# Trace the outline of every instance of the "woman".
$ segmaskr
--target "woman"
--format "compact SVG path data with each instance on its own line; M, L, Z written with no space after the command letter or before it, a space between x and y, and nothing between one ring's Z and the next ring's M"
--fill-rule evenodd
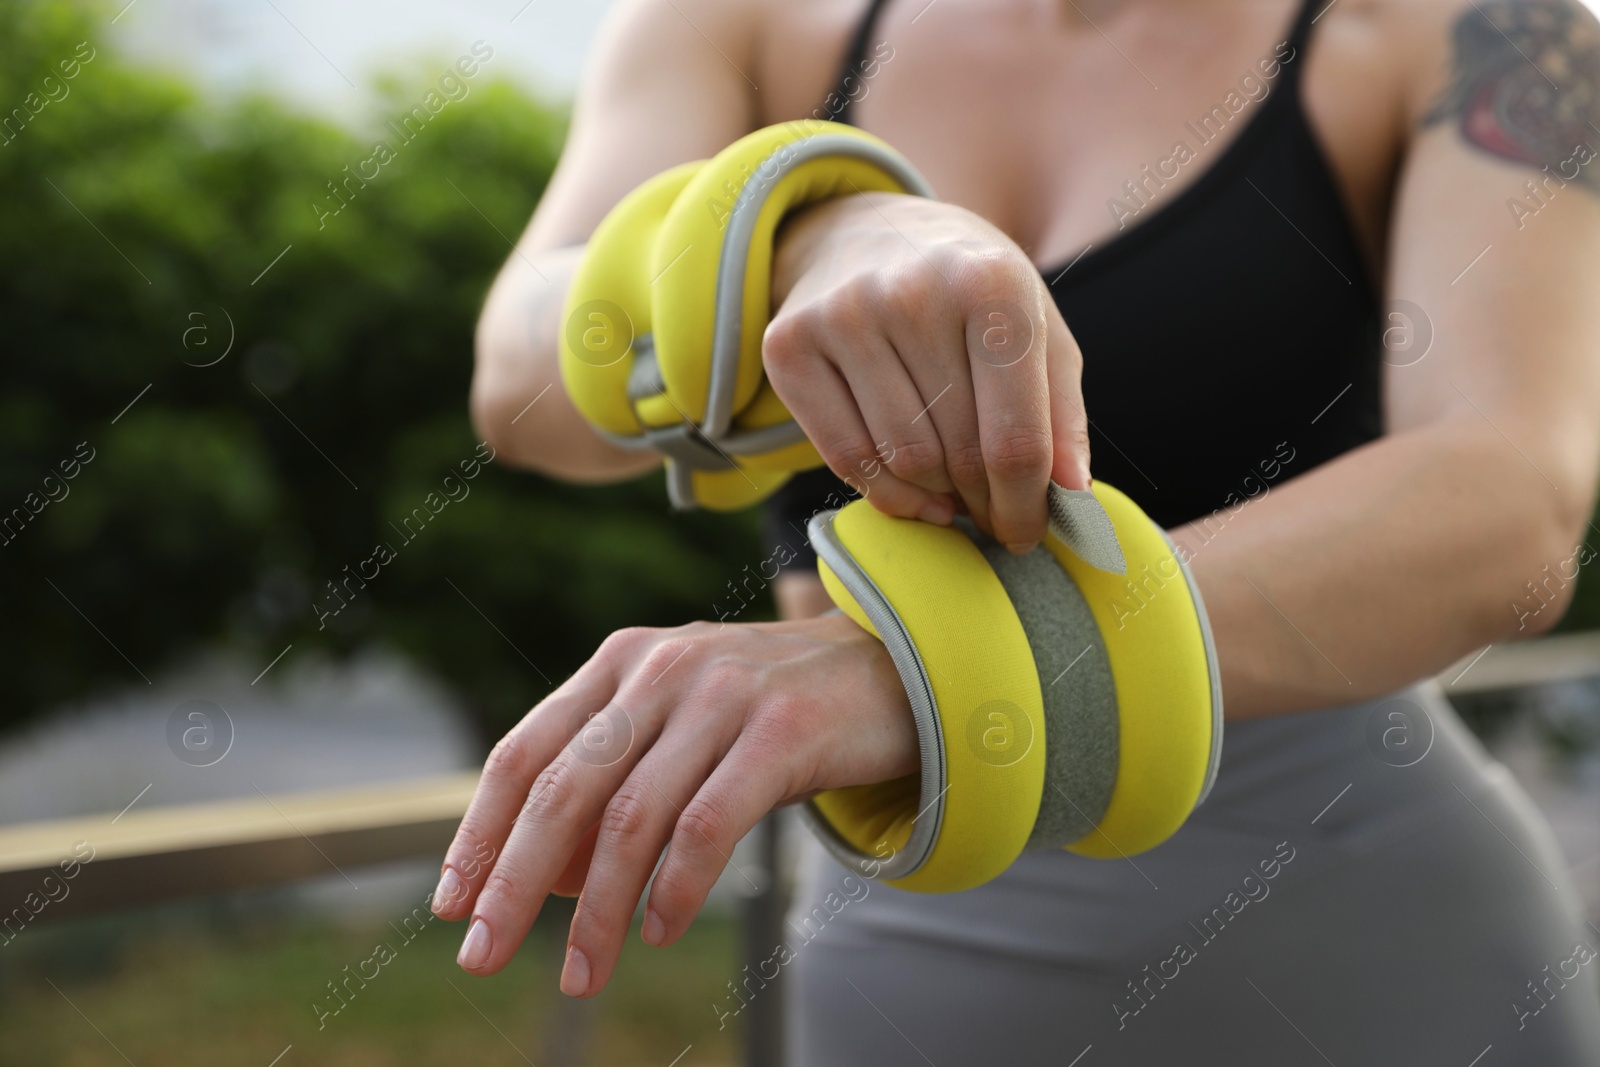
M859 882L839 897L844 871L811 845L784 955L793 1063L1593 1063L1600 1059L1595 947L1548 829L1426 680L1462 655L1554 625L1564 595L1538 583L1585 535L1600 451L1599 169L1600 31L1574 0L874 0L629 0L612 13L591 61L560 167L483 311L472 400L476 422L507 461L576 481L634 477L654 464L593 434L560 388L555 351L564 286L595 223L632 186L675 163L709 156L753 128L808 115L857 123L908 155L942 199L862 194L805 209L781 230L764 358L771 379L834 473L798 478L771 506L771 534L799 558L775 586L785 623L623 631L499 744L445 864L436 910L470 922L459 961L474 975L504 967L550 892L579 893L561 988L584 997L604 987L648 882L643 940L657 946L682 936L739 837L770 809L834 786L879 781L914 771L917 746L904 694L882 646L828 607L797 532L843 479L889 513L947 524L959 509L1019 553L1042 537L1046 479L1084 489L1091 471L1132 495L1184 548L1216 632L1229 728L1216 789L1172 841L1124 863L1029 852L996 881L968 893L926 897ZM986 360L976 344L997 305L1033 324L1020 361ZM587 759L568 739L595 712L632 739L615 759ZM745 982L718 1011L724 1018L765 986Z

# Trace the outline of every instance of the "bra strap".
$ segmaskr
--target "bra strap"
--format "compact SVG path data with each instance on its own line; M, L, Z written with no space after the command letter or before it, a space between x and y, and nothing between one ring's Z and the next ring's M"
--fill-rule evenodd
M830 95L834 101L843 101L837 110L826 116L833 121L850 124L850 112L855 100L851 94L850 79L860 80L862 61L867 53L871 36L879 15L888 0L869 0L868 6L857 26ZM829 100L825 98L821 111L830 112Z
M1303 54L1308 45L1317 19L1331 7L1334 0L1301 0L1300 7L1290 31L1287 43L1293 48L1296 57L1295 74L1297 81L1299 69L1304 66Z

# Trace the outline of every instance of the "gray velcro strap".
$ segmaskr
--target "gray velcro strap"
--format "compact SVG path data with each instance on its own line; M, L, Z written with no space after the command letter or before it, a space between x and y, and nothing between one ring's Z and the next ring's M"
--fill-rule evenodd
M1061 848L1092 832L1105 813L1116 783L1119 757L1119 716L1114 679L1099 628L1080 589L1044 547L1020 557L979 533L974 539L1006 590L1025 632L1039 673L1045 718L1046 770L1039 812L1026 848Z
M1092 492L1066 490L1051 480L1048 490L1048 530L1087 564L1103 571L1125 575L1127 565L1110 518Z

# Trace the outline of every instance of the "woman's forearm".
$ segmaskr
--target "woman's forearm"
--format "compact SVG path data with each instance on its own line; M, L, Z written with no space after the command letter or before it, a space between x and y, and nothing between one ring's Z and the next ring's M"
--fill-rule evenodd
M607 481L635 476L659 465L658 457L622 449L600 438L573 405L562 382L559 367L559 344L566 291L583 253L583 245L532 253L514 252L488 295L477 327L475 368L471 392L471 412L478 432L506 463L572 481Z
M1546 582L1574 552L1587 518L1588 492L1559 492L1483 420L1453 419L1371 443L1294 480L1171 532L1190 564L1215 631L1228 719L1248 718L1335 706L1381 695L1437 672L1474 649L1547 630L1563 612L1572 583ZM1589 485L1581 472L1546 471L1560 483Z

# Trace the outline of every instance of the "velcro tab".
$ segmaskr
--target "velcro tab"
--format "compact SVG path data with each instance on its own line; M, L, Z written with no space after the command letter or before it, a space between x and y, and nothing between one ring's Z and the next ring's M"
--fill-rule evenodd
M1099 570L1116 574L1126 574L1127 564L1112 521L1104 508L1091 490L1070 491L1051 481L1048 490L1049 532L1086 563Z

